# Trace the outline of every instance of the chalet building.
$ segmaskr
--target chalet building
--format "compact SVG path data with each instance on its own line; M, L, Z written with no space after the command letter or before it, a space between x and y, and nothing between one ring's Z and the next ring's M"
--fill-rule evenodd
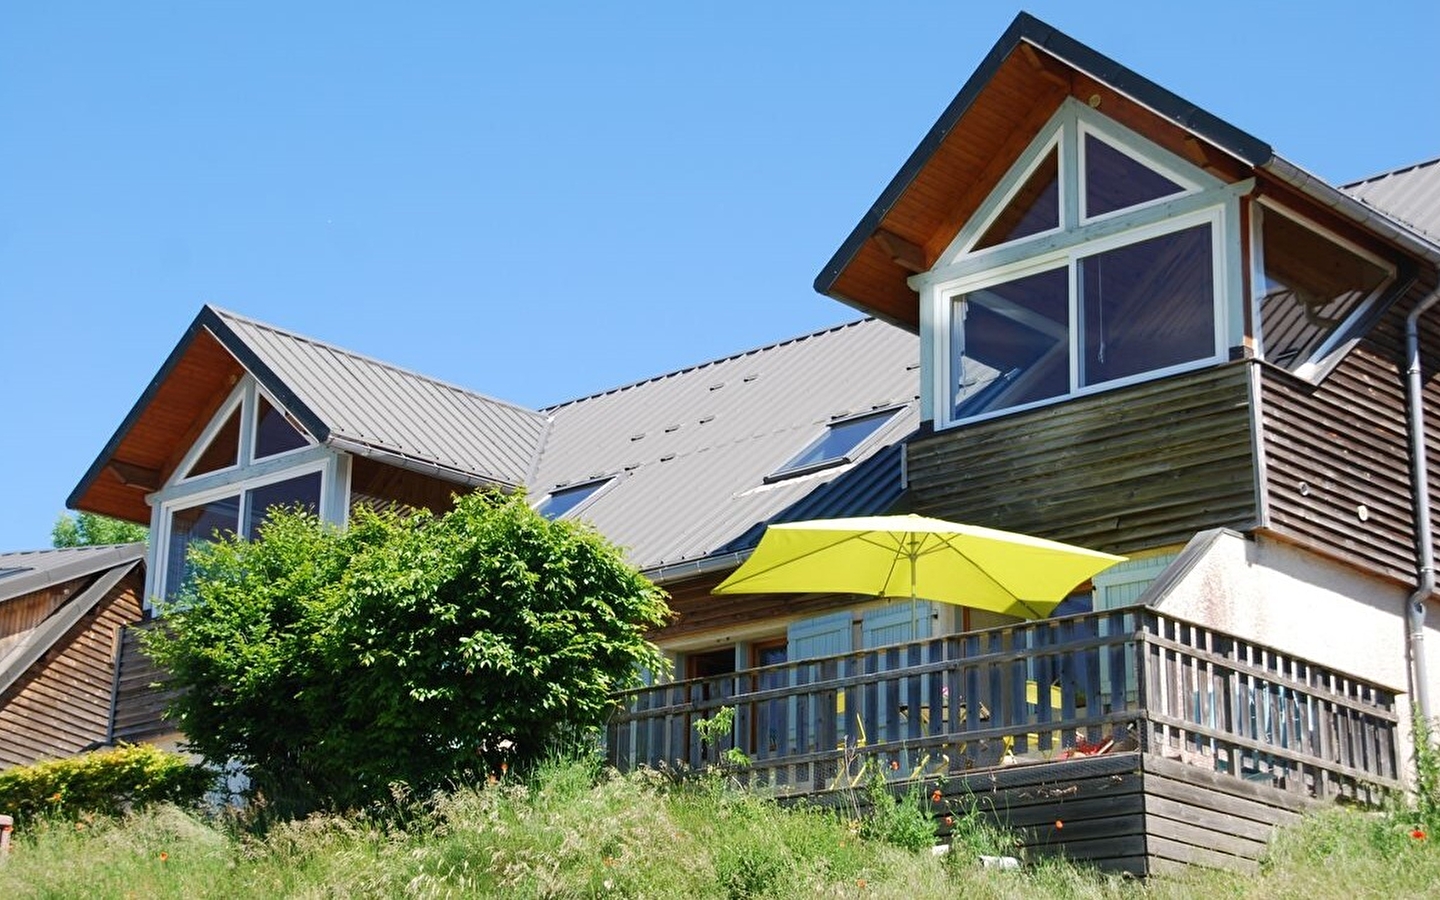
M144 570L142 544L0 554L0 767L71 755L109 741L111 733L116 651L120 628L141 619Z
M1038 850L1058 850L1142 875L1187 863L1252 865L1275 825L1335 796L1364 802L1405 779L1409 706L1440 694L1430 503L1440 476L1432 446L1440 429L1440 331L1430 307L1440 296L1440 160L1337 188L1307 173L1260 141L1024 13L1003 35L815 281L817 289L871 318L540 410L524 409L209 306L202 310L70 497L70 506L151 526L144 596L169 596L186 579L185 548L220 531L254 536L271 504L302 502L337 525L362 503L444 509L457 489L525 490L543 514L588 520L670 593L678 618L655 638L676 660L675 679L624 693L606 745L619 766L704 762L692 723L723 705L737 709L733 741L753 759L748 777L779 792L820 793L852 783L868 760L905 775L940 775ZM955 606L837 595L713 596L710 591L747 557L768 522L909 511L1064 541L1129 557L1083 586L1047 621L1019 622ZM127 650L118 671L140 671L144 661ZM117 717L142 695L117 699Z

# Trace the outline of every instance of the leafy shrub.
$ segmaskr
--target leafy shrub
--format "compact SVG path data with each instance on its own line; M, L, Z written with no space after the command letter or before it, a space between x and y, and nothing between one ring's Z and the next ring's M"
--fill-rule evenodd
M918 851L934 846L936 837L935 823L921 798L922 784L914 782L903 795L897 797L885 777L878 769L874 769L867 784L866 793L869 807L868 812L860 818L859 834L866 839L880 841L908 851Z
M164 802L185 806L196 805L215 782L215 772L192 764L187 757L146 745L123 745L116 748L0 771L0 809L14 815L20 825L42 816L73 818L88 814L117 815L139 807Z
M146 648L181 690L170 711L197 751L217 765L233 759L244 766L253 787L280 817L322 809L352 809L389 801L394 783L405 783L415 796L543 758L549 748L600 728L613 710L613 692L631 686L641 669L662 670L663 658L644 635L669 617L662 592L624 562L621 553L593 531L575 523L544 520L522 498L481 492L464 497L445 516L357 510L348 530L327 529L312 516L272 511L258 541L228 539L192 548L193 581L165 611L167 627L149 632Z

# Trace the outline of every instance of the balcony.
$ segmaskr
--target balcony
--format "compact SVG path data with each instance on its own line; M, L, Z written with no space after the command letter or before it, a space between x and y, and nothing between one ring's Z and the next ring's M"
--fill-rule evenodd
M951 635L893 646L636 689L623 694L608 730L607 752L616 767L700 768L732 745L752 761L739 775L746 783L784 797L807 796L815 803L859 785L867 769L935 784L1021 832L1023 842L1146 875L1177 863L1252 866L1273 828L1322 800L1374 803L1399 783L1398 719L1394 692L1213 628L1133 607ZM729 744L706 749L692 726L724 706L736 710Z

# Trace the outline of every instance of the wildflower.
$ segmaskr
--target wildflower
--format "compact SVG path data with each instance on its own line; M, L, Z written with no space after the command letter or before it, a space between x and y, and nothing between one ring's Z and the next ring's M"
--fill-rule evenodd
M56 792L49 798L50 802L59 802L62 798L62 792Z
M1058 819L1054 822L1056 830L1063 829L1064 825L1062 820Z
M933 803L938 803L942 800L942 795L941 791L937 788L932 792L931 799Z
M1411 837L1417 840L1425 840L1427 835L1424 831L1419 828L1416 828L1409 833Z
M892 760L890 763L890 767L892 771L898 770L900 767L899 760Z
M500 768L502 776L508 773L508 763L501 761Z
M76 831L83 831L86 827L85 823L81 822L77 822L73 825Z
M862 889L867 888L867 881L863 878L859 878L857 881L857 886Z
M946 815L943 820L946 826L953 826L954 822L953 816L950 815Z
M167 862L169 857L167 852L161 851L159 854L159 860L163 863Z

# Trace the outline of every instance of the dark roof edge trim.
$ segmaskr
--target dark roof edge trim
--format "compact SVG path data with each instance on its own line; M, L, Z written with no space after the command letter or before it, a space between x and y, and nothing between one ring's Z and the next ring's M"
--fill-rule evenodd
M8 576L0 585L0 603L50 586L93 574L104 569L128 563L132 565L145 557L146 544L138 542L105 547L61 548L45 552L70 558L54 566L38 567Z
M183 358L201 331L208 331L290 412L322 443L329 437L329 429L278 377L223 320L213 307L205 305L196 316L129 412L66 500L67 508L75 509L130 431L136 424L170 374Z
M1250 164L1259 166L1273 157L1272 147L1147 79L1027 13L1020 12L865 215L816 278L813 286L818 293L829 296L836 281L931 157L1011 53L1025 40L1055 57L1105 83L1148 108Z
M207 305L201 309L200 318L204 325L259 383L289 412L294 415L318 442L325 443L330 436L330 429L258 355L230 326L213 306Z
M178 364L203 327L208 307L202 309L188 327L124 419L73 490L66 499L67 508L76 509L81 499L111 459L126 435L137 422L169 374Z
M138 565L139 561L135 560L128 565L114 568L100 576L97 580L34 629L9 655L0 668L0 696L18 680L89 612L127 575Z

